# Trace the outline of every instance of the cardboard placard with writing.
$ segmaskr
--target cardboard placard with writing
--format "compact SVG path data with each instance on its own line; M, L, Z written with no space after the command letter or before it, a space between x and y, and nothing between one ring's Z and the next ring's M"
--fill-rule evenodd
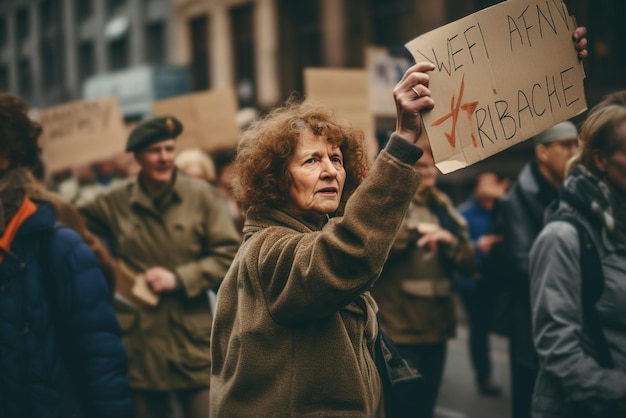
M100 99L92 100L76 101L40 110L36 114L36 118L42 126L43 132L40 141L43 157L48 171L53 172L110 158L116 154L124 151L127 138L127 132L118 102L115 97L105 97Z
M169 114L179 119L183 126L183 131L177 140L177 150L189 148L199 148L209 152L213 150L225 147L235 147L239 139L240 129L236 122L237 106L235 92L231 89L205 91L183 95L156 101L153 105L153 116L160 116Z
M336 113L337 117L348 121L355 127L364 132L366 150L370 163L378 153L378 144L375 133L374 117L370 108L369 83L367 70L353 69L305 68L304 73L305 95L307 99L330 107Z
M437 167L444 174L472 164L515 145L560 122L571 118L587 109L583 82L585 75L572 40L576 24L562 0L507 0L423 35L405 44L416 62L431 61L437 68L430 73L430 88L435 105L435 109L423 113L423 119Z

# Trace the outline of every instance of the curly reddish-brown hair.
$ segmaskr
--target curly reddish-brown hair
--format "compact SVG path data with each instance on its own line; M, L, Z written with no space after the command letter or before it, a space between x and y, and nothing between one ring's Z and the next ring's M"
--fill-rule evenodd
M28 114L28 109L26 105L22 100L15 96L7 93L0 92L0 155L8 158L11 167L16 167L20 166L29 167L33 167L37 164L39 151L37 142L42 130L39 124L31 120Z
M310 130L315 136L325 136L330 143L339 146L343 155L346 178L341 201L337 213L341 213L346 201L363 179L367 170L367 157L364 150L364 136L363 132L336 118L330 109L308 102L297 102L293 98L283 105L272 110L264 117L254 122L242 135L234 166L235 177L232 194L244 209L251 207L262 207L267 205L282 206L291 184L287 171L287 166L294 154L302 134Z

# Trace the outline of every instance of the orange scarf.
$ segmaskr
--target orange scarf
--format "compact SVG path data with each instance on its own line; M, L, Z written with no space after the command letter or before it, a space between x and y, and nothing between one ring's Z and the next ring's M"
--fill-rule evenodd
M19 228L24 221L36 212L37 207L31 200L26 197L17 213L15 214L6 227L4 233L0 238L0 264L3 260L3 253L10 253L10 246Z

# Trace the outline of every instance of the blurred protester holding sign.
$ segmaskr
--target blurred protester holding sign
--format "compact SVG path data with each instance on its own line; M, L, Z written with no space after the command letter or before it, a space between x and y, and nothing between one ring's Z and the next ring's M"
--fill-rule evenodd
M29 119L25 104L16 97L0 92L0 351L0 410L3 416L36 418L77 417L107 418L111 417L130 418L134 416L127 375L127 357L121 342L120 329L111 304L109 291L94 254L74 230L56 223L55 210L44 195L32 192L33 180L28 170L36 165L38 157L37 141L41 133L41 127Z
M372 289L372 294L378 305L382 326L397 345L400 350L424 376L426 390L422 411L416 411L416 417L433 418L447 353L447 340L455 335L456 325L456 314L452 280L455 273L472 274L474 266L474 253L468 233L466 221L454 208L448 196L436 187L437 169L428 143L424 137L418 144L424 149L424 154L414 167L422 176L422 180L407 210L380 278Z
M626 90L610 95L591 110L581 127L579 138L580 150L569 165L570 169L554 212L532 247L529 258L530 288L534 341L540 360L540 368L533 396L532 411L534 418L611 418L626 417L626 148Z
M218 288L239 246L239 238L227 210L216 189L206 182L180 175L174 164L176 139L183 129L181 124L173 115L147 119L135 127L129 136L126 150L133 153L142 169L136 179L108 190L80 208L90 230L96 234L112 237L118 261L117 291L121 297L116 301L116 310L122 329L124 343L130 358L129 377L138 418L152 418L167 417L170 409L170 393L174 394L182 408L185 418L207 418L209 402L210 352L211 321L207 290Z

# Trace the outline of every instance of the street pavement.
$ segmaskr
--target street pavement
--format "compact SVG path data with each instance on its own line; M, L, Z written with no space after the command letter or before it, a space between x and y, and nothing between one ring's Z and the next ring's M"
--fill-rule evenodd
M490 337L493 368L493 378L498 385L502 387L504 393L499 397L486 397L479 394L475 386L472 368L470 363L467 343L468 331L466 325L460 322L457 332L457 337L448 342L448 355L442 384L435 413L435 418L510 418L510 389L508 355L508 343L506 339L496 336Z

